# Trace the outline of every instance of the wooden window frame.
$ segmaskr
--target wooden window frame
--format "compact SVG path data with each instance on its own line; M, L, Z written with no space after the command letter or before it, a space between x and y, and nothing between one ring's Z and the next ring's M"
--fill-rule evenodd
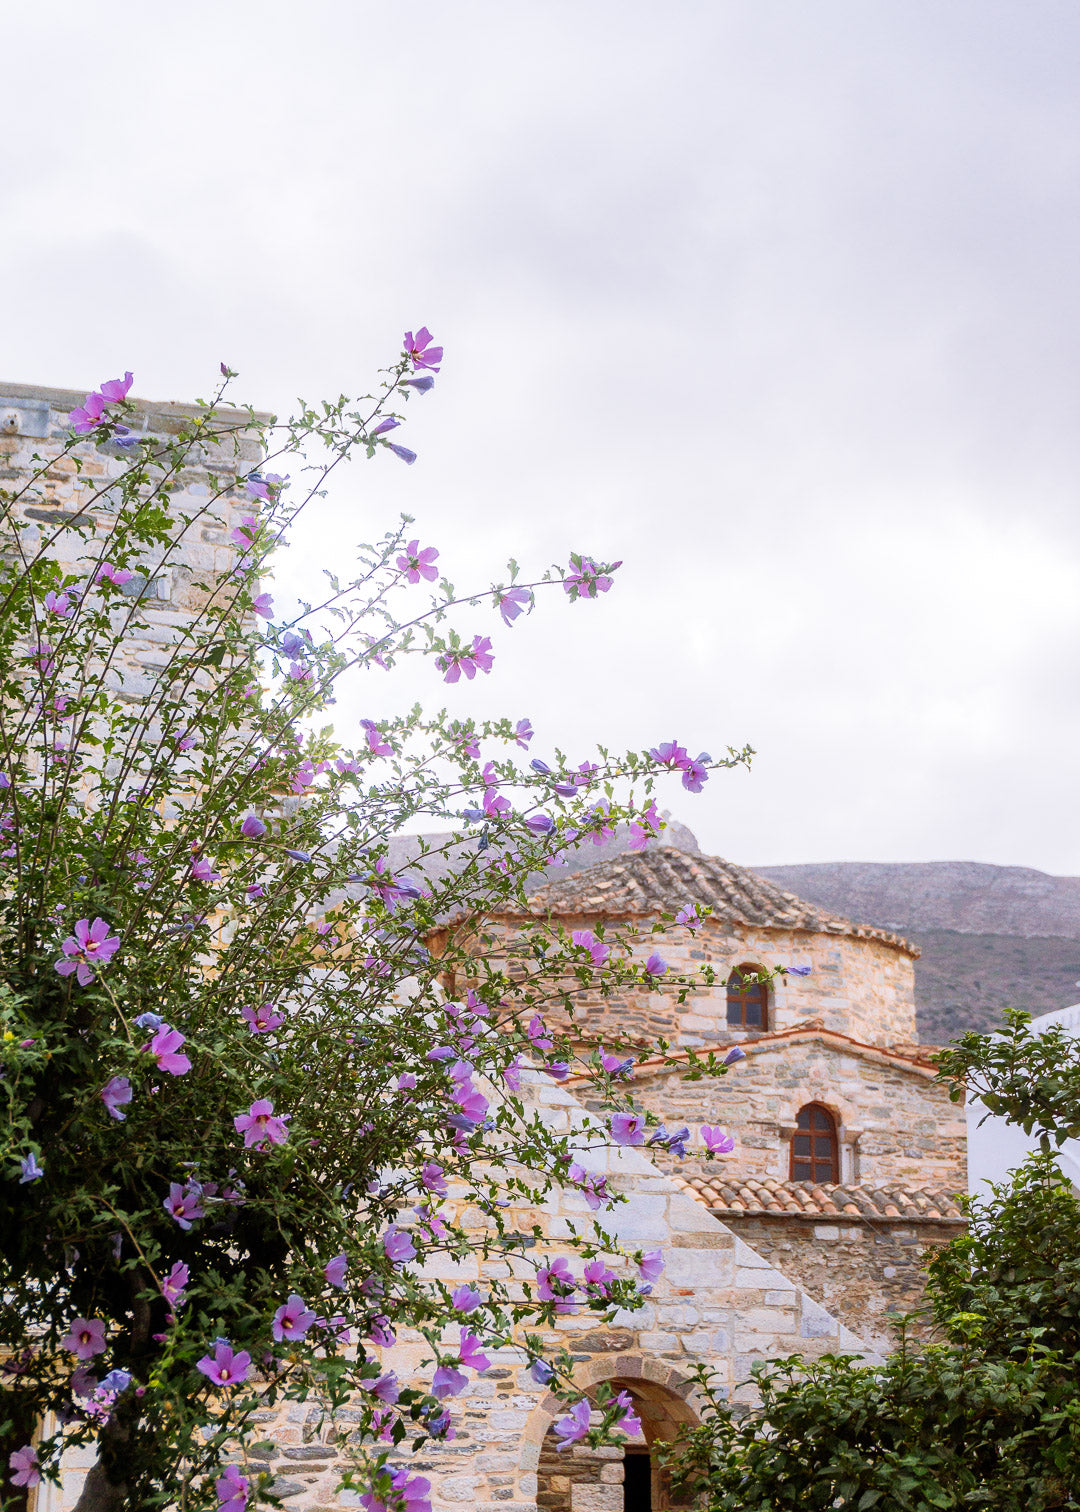
M789 1164L789 1179L793 1181L806 1181L812 1184L840 1184L840 1130L839 1121L831 1109L817 1101L802 1105L796 1116L796 1128L791 1140ZM819 1141L827 1141L830 1174L826 1176L816 1175L816 1167L824 1163L824 1158L818 1153ZM796 1155L796 1147L799 1137L810 1136L810 1151L808 1155ZM816 1113L828 1121L827 1129L815 1128L813 1120ZM810 1175L796 1175L796 1165L810 1165ZM807 1120L805 1126L801 1121L805 1115Z
M757 976L764 973L762 967L744 961L731 969L727 980L726 997L727 1027L758 1033L769 1032L771 1008L770 996L767 982L752 981L749 992L741 992L732 987L733 979L745 980L745 976ZM746 1009L749 998L759 995L761 1010L761 1025L746 1023ZM733 1020L732 1009L738 1009L739 1017Z

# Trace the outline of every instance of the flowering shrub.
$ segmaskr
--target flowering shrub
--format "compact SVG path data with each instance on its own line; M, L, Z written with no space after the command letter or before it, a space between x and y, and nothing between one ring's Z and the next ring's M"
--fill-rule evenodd
M570 847L633 822L638 847L661 833L653 780L668 767L695 791L718 764L676 745L578 764L514 761L535 735L526 717L464 724L439 714L363 720L353 749L317 723L344 677L381 678L409 653L429 657L435 685L492 671L495 653L481 613L510 628L546 584L563 585L570 601L609 591L615 567L575 553L565 567L458 596L406 521L360 552L355 576L329 575L325 599L284 624L267 586L275 552L340 460L356 452L416 455L389 439L407 402L431 390L444 353L421 328L373 398L306 409L280 425L224 406L229 370L216 397L166 437L138 430L128 374L87 396L58 450L84 476L80 507L39 529L29 514L56 455L0 502L0 914L3 1134L0 1192L5 1465L12 1499L56 1470L65 1446L94 1445L97 1455L79 1507L255 1507L268 1479L248 1463L260 1412L284 1399L307 1403L327 1422L349 1404L350 1481L370 1509L427 1506L427 1483L392 1458L453 1430L453 1400L493 1348L513 1345L538 1380L571 1394L567 1355L545 1360L535 1330L567 1311L635 1306L656 1277L656 1257L622 1255L600 1227L575 1241L580 1263L531 1257L507 1212L564 1183L583 1191L599 1220L612 1199L582 1144L537 1122L522 1099L523 1076L586 1071L609 1101L617 1143L643 1144L653 1123L630 1102L631 1057L548 1029L542 1011L586 985L648 991L689 989L633 930L573 935L540 920L479 961L475 927ZM422 1265L475 1252L534 1266L532 1283L447 1287ZM454 827L452 839L409 875L394 874L388 842L420 819ZM428 1342L427 1381L400 1388L379 1357L408 1328ZM175 567L192 577L186 613L157 621L138 584ZM632 1429L630 1404L603 1398L599 1429L574 1407L566 1440ZM126 693L126 651L141 635L157 647L147 690ZM228 533L228 565L198 579L191 551ZM179 478L204 478L197 507L171 503ZM244 462L242 442L256 436L266 456L259 472ZM289 463L309 481L294 500ZM686 1132L654 1137L680 1151ZM38 1435L49 1412L61 1429Z

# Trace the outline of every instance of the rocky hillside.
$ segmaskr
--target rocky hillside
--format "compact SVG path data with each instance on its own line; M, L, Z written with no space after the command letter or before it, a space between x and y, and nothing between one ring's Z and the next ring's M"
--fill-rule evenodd
M1022 1008L1036 1015L1080 1000L1080 878L1054 876L1030 869L963 862L918 863L829 863L753 868L758 873L805 898L858 921L889 927L911 938L923 952L915 967L920 1036L926 1043L942 1043L968 1030L996 1028L1008 1006Z

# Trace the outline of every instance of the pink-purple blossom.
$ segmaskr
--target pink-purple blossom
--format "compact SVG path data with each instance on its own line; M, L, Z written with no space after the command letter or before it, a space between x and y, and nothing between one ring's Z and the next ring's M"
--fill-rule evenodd
M548 1266L540 1268L537 1273L537 1296L542 1301L562 1301L570 1297L577 1289L577 1283L570 1271L568 1258L564 1256L557 1256Z
M664 1270L665 1262L661 1251L658 1249L644 1253L638 1264L639 1271L644 1281L651 1285L657 1281Z
M250 1106L248 1113L235 1116L233 1121L236 1131L243 1134L245 1148L265 1148L268 1144L273 1145L283 1144L289 1136L286 1126L292 1115L274 1115L272 1102L267 1099L257 1099Z
M339 1289L345 1289L345 1276L348 1262L346 1254L342 1252L331 1259L324 1267L323 1273L328 1283Z
M411 449L403 445L391 442L384 442L383 444L402 461L411 466L417 460L417 453Z
M125 569L118 568L106 560L98 569L94 581L98 584L107 581L119 588L132 579L135 574Z
M30 1184L42 1178L45 1174L43 1165L39 1162L36 1153L32 1151L20 1159L20 1171L19 1184Z
M179 1053L181 1047L186 1041L186 1037L179 1031L163 1023L150 1041L149 1052L154 1058L159 1069L175 1076L183 1075L191 1070L191 1062L188 1056Z
M600 593L609 591L613 581L610 574L620 566L621 562L601 565L591 558L572 552L569 567L563 579L564 591L569 595L572 601L578 598L594 598Z
M107 964L119 948L121 943L119 937L109 934L110 925L103 919L97 916L91 925L86 918L75 923L73 935L64 940L61 947L65 959L56 963L55 970L65 977L77 972L78 983L84 987L94 980L94 968Z
M274 1339L279 1342L286 1340L296 1341L302 1340L316 1319L316 1313L307 1307L302 1298L296 1293L292 1293L284 1304L277 1309L272 1319L272 1331Z
M701 922L696 909L695 905L691 903L683 907L675 916L675 922L690 928L697 927Z
M450 1364L443 1364L438 1366L433 1374L431 1389L433 1395L441 1400L447 1397L460 1393L468 1384L468 1377L460 1370Z
M133 378L132 372L127 371L123 379L109 380L101 384L99 391L102 397L109 403L120 403L126 398L132 384Z
M490 1368L491 1360L482 1352L479 1339L463 1325L460 1330L460 1338L459 1357L462 1364L468 1368L481 1372Z
M54 591L50 591L45 595L44 606L47 612L54 614L61 618L69 618L74 612L74 606L67 592L62 592L58 594Z
M409 582L415 584L423 578L433 582L438 576L438 569L433 565L440 553L438 549L430 546L420 549L419 538L415 538L405 545L403 554L397 557L396 564L400 572L404 574Z
M429 369L434 372L438 372L443 358L443 347L433 345L434 338L426 327L422 327L414 334L408 330L404 336L404 350L411 362L414 371Z
M490 673L493 663L492 644L490 638L476 634L470 647L450 648L436 657L436 666L444 673L444 682L453 683L459 681L462 671L470 682L479 670L486 674Z
M416 1258L416 1250L408 1233L399 1229L394 1225L390 1225L383 1235L383 1248L387 1258L394 1265L404 1264Z
M10 1454L8 1462L13 1486L30 1487L39 1484L41 1480L39 1463L35 1449L30 1445L25 1445Z
M265 835L268 827L253 813L249 813L245 818L240 826L241 832L246 838L257 839Z
M642 1433L642 1424L636 1413L633 1401L629 1393L623 1389L615 1398L615 1404L623 1409L622 1416L614 1422L613 1427L632 1437Z
M161 1288L162 1294L173 1308L181 1308L186 1301L185 1290L190 1279L190 1270L185 1262L176 1261L166 1276L162 1279Z
M556 1447L560 1453L588 1436L591 1408L587 1399L583 1399L574 1405L566 1416L556 1420L553 1426L554 1432L559 1441Z
M535 732L528 717L517 721L515 728L515 743L523 749L527 749L531 741L535 736Z
M280 1027L285 1021L285 1016L277 1011L273 1003L264 1003L258 1006L246 1005L241 1009L241 1016L249 1026L250 1032L254 1035L271 1032Z
M252 602L252 611L268 621L273 619L273 598L271 594L264 592L255 597Z
M482 1299L479 1292L467 1284L461 1284L451 1294L451 1303L456 1311L467 1314L476 1309L480 1304Z
M496 597L497 606L504 623L509 627L532 601L532 595L530 591L519 587L512 587L498 593Z
M383 736L375 722L369 719L365 719L360 721L366 732L367 743L370 753L377 757L389 756L393 754L393 746Z
M68 1331L60 1341L60 1347L76 1355L80 1361L85 1361L104 1351L106 1347L106 1326L103 1320L78 1317L70 1323Z
M648 958L644 968L646 973L652 976L662 976L669 970L668 965L660 956L657 952L652 952Z
M592 931L587 929L572 931L571 936L572 943L576 948L587 951L594 965L601 966L608 960L611 954L611 947L596 938Z
M190 1182L184 1186L176 1182L170 1184L168 1197L163 1201L163 1206L168 1215L184 1230L190 1230L194 1221L206 1215L201 1203L202 1189L200 1184Z
M249 1479L241 1474L239 1467L229 1464L215 1483L215 1488L218 1499L218 1512L244 1512L249 1497Z
M727 1154L732 1152L735 1146L735 1137L727 1133L719 1126L701 1125L700 1132L702 1141L708 1151L714 1154Z
M429 1191L438 1196L447 1196L448 1188L442 1166L433 1161L427 1161L422 1167L420 1173L420 1179L423 1186Z
M245 1351L235 1352L229 1342L224 1339L219 1339L215 1341L213 1357L208 1354L197 1362L196 1368L216 1385L223 1386L241 1384L247 1379L251 1365L251 1355Z
M612 1139L616 1144L626 1147L641 1145L644 1140L646 1121L643 1114L619 1112L612 1115L609 1126Z
M131 1080L123 1076L113 1076L101 1091L100 1096L110 1116L117 1121L125 1121L127 1115L120 1109L132 1100Z

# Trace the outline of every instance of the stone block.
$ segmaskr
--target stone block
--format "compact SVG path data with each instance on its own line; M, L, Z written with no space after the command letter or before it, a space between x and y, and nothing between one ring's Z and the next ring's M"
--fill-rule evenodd
M836 1337L838 1330L838 1322L818 1303L804 1294L802 1300L800 1326L800 1335L804 1338L815 1338Z

